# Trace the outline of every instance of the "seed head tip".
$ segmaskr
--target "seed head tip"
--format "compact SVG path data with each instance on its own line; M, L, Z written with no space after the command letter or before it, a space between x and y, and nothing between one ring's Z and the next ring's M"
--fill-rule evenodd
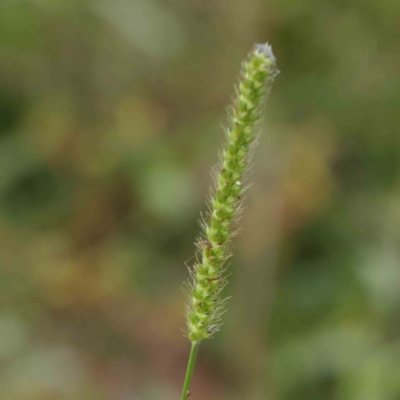
M275 62L276 60L274 55L272 51L272 46L267 43L263 43L265 44L256 44L255 47L257 52L262 53L268 58Z

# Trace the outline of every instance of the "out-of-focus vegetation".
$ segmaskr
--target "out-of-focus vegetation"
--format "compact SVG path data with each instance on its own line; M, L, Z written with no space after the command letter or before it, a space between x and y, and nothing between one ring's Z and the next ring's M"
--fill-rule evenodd
M204 196L211 182L210 171L223 135L221 130L241 60L255 42L271 42L281 70L270 99L247 201L231 267L230 302L223 329L214 340L203 343L192 388L194 399L311 400L395 400L400 398L400 82L399 1L237 0L224 1L142 0L59 1L53 0L1 0L0 5L0 317L0 398L7 400L100 400L177 399L182 382L189 345L179 329L184 328L184 299L179 287L188 275L183 263L193 257L199 210L205 211Z

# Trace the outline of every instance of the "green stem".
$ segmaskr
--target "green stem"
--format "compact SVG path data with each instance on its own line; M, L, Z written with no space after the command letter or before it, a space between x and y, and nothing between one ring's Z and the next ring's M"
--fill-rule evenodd
M187 400L187 398L190 394L190 385L194 369L196 358L197 353L199 345L199 342L192 342L192 344L188 362L185 379L182 392L181 400Z

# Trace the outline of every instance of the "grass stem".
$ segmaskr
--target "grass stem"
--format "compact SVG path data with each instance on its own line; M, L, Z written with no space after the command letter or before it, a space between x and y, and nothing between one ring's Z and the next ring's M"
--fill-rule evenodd
M199 344L199 342L192 342L192 344L188 362L185 378L182 393L181 400L187 400L187 399L190 394L190 386L193 373Z

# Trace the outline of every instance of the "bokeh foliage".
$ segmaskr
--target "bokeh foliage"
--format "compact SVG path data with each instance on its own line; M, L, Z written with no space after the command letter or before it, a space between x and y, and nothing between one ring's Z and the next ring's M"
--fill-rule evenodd
M121 0L78 1L34 0L1 0L0 5L0 355L1 362L0 393L5 400L177 399L184 374L188 345L179 329L184 328L184 299L179 287L188 275L183 263L192 261L200 211L206 211L204 198L211 183L210 168L215 162L224 123L241 61L255 42L271 42L281 71L272 91L248 195L231 266L232 275L227 295L233 295L221 334L202 345L192 390L195 399L342 400L397 400L400 396L400 141L398 137L400 98L400 51L398 22L400 4L397 0L333 1L251 0L245 1Z

